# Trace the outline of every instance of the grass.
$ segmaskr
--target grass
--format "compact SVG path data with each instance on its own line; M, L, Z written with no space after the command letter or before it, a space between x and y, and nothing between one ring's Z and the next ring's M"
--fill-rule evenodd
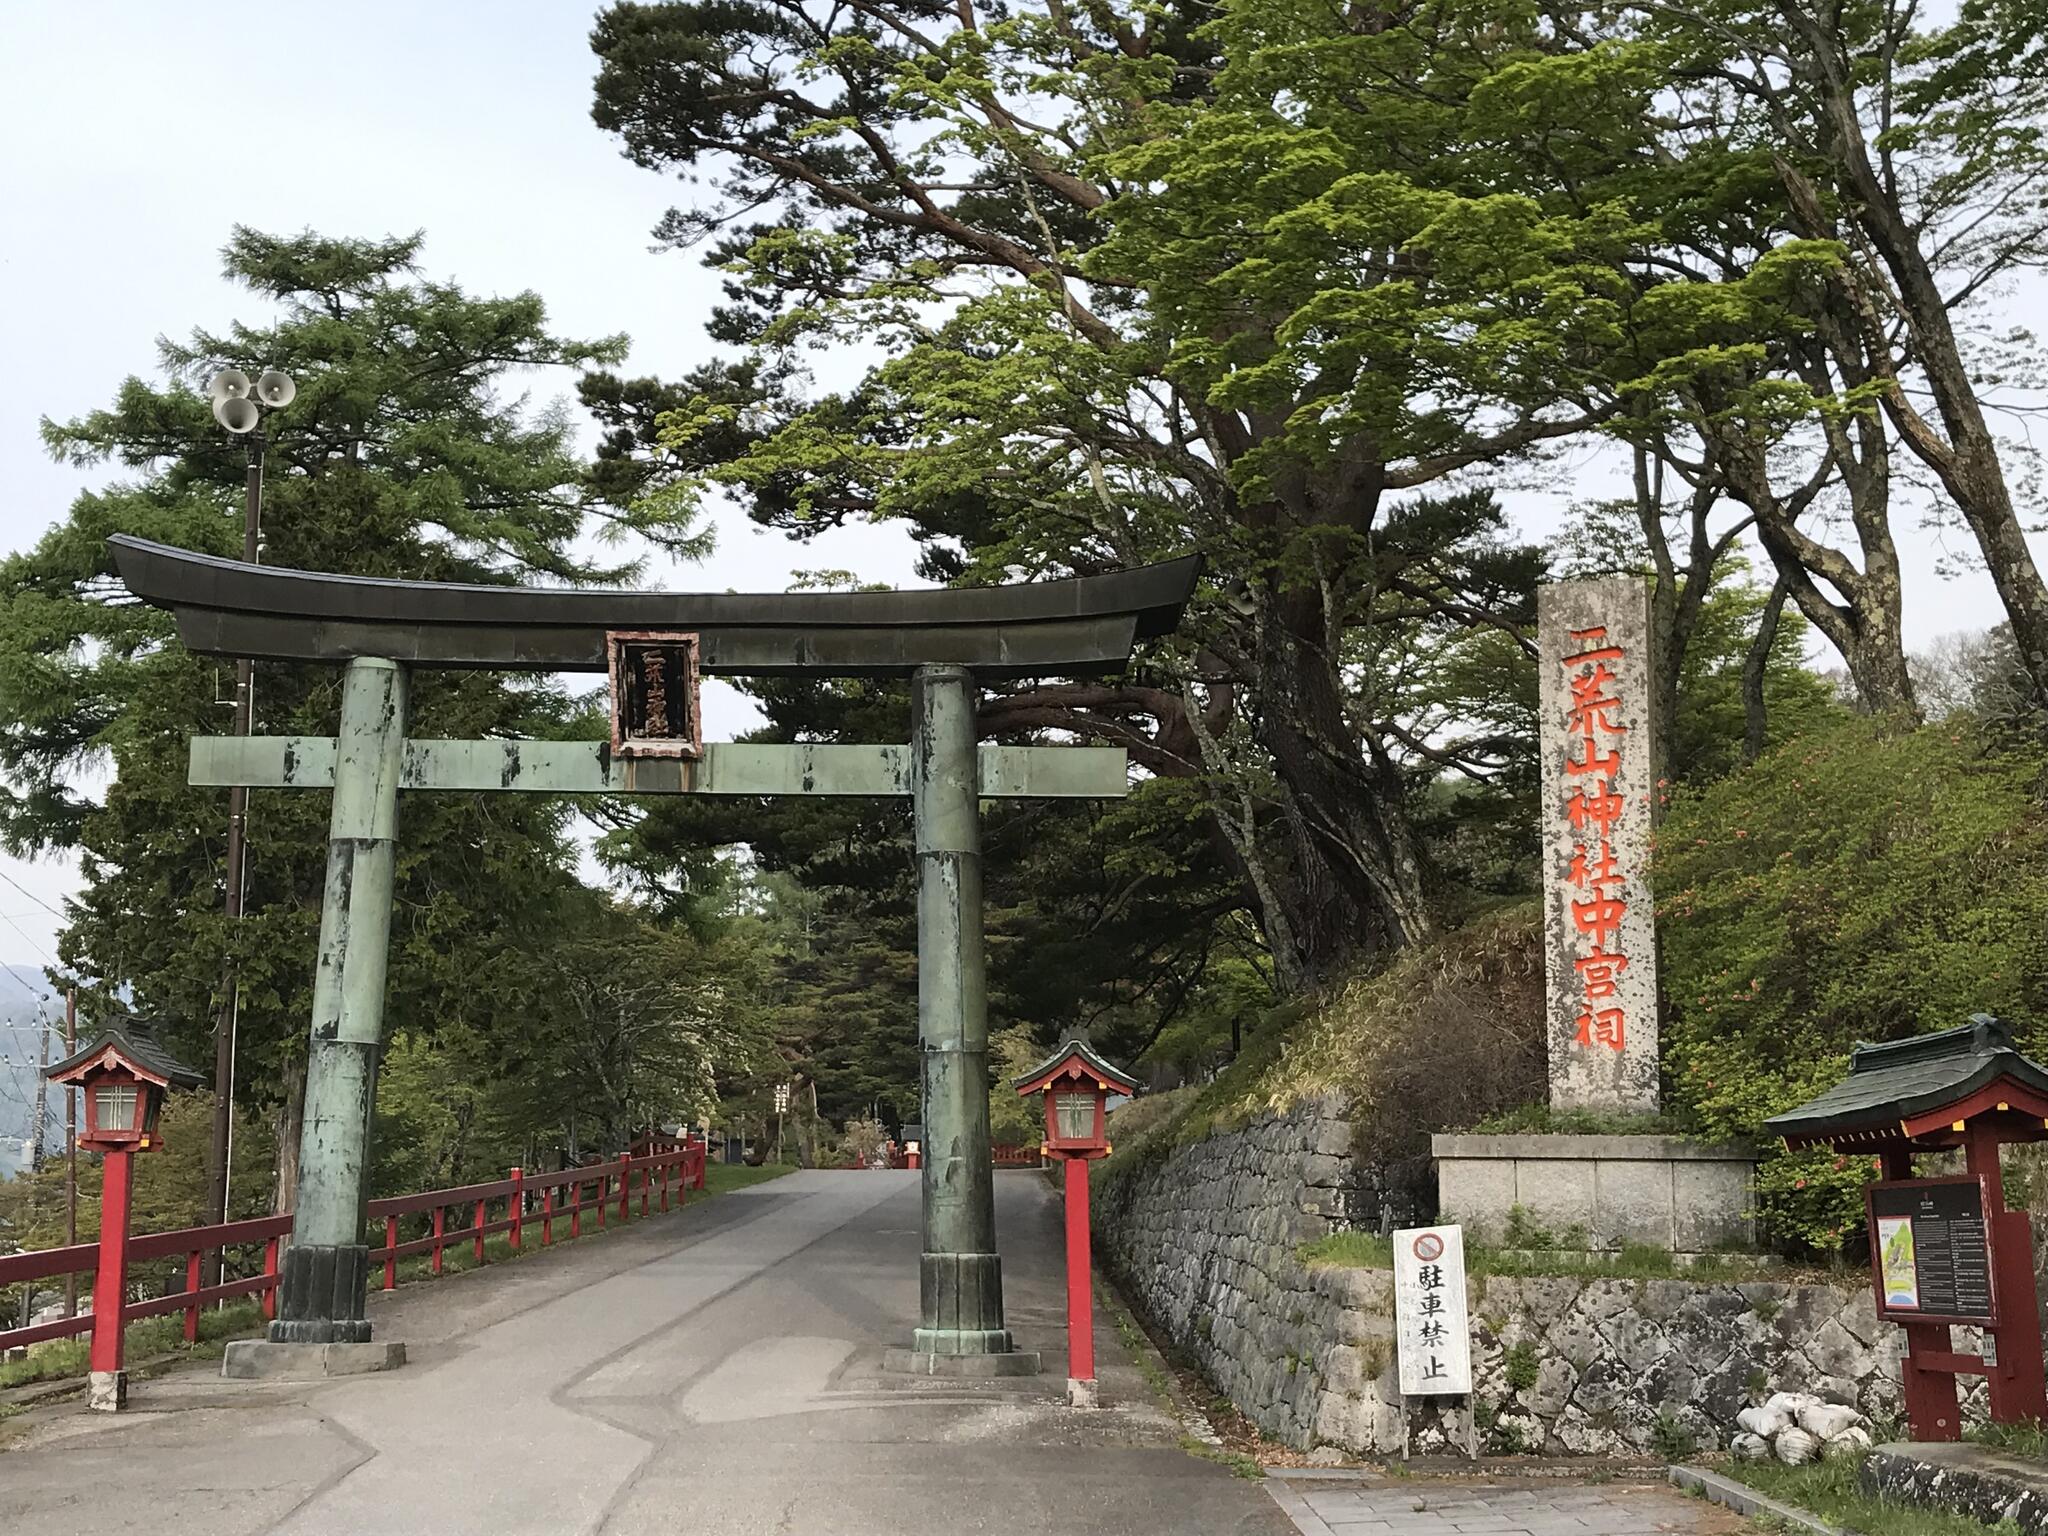
M146 1318L127 1326L124 1335L125 1360L134 1363L170 1355L191 1359L219 1358L227 1341L256 1333L261 1325L260 1307L255 1302L241 1302L200 1312L198 1342L189 1346L183 1339L183 1314ZM85 1375L90 1347L85 1335L43 1343L33 1348L25 1359L0 1365L0 1388Z
M1111 1319L1123 1348L1162 1406L1170 1412L1175 1411L1174 1396L1170 1379L1157 1361L1148 1341L1118 1297L1098 1285L1095 1293Z
M1466 1250L1467 1275L1509 1278L1547 1276L1641 1279L1672 1278L1712 1283L1738 1280L1791 1278L1783 1269L1765 1271L1735 1255L1705 1255L1683 1265L1669 1252L1651 1245L1628 1245L1613 1253L1497 1249L1469 1243ZM1307 1264L1342 1268L1392 1269L1392 1239L1380 1234L1341 1231L1302 1246L1298 1256Z
M1530 1103L1483 1119L1466 1129L1469 1134L1653 1135L1680 1136L1688 1134L1687 1128L1668 1115L1611 1113L1583 1110L1557 1110L1545 1103Z
M709 1162L706 1167L706 1193L714 1195L728 1192L764 1182L797 1171L793 1164L765 1164L756 1168L747 1165Z
M2018 1527L2009 1520L1992 1527L1971 1518L1876 1500L1863 1493L1857 1481L1858 1458L1844 1457L1794 1468L1774 1462L1737 1462L1721 1468L1727 1475L1767 1495L1812 1514L1830 1524L1868 1536L2018 1536Z
M1985 1422L1966 1426L1963 1438L1991 1449L2034 1460L2048 1461L2048 1426L2034 1422L2004 1424Z
M146 1318L129 1325L124 1332L124 1358L131 1363L173 1355L189 1359L219 1358L227 1341L257 1334L263 1326L259 1303L249 1301L201 1310L198 1344L188 1346L183 1339L183 1314ZM85 1335L34 1345L25 1359L0 1364L0 1388L84 1376L88 1366L89 1342ZM794 1171L790 1165L745 1166L707 1163L705 1198L758 1184ZM512 1249L508 1233L485 1238L485 1266L523 1259L542 1252L538 1217L528 1217L522 1249ZM451 1233L443 1254L443 1274L457 1274L479 1267L472 1240L462 1233ZM399 1261L395 1274L401 1285L432 1278L431 1255L415 1255ZM604 1228L597 1227L591 1208L586 1206L580 1243L622 1228L615 1214ZM569 1242L566 1216L556 1217L556 1247ZM382 1268L373 1262L371 1284L381 1288ZM628 1227L639 1222L637 1193ZM650 1214L659 1214L658 1205L650 1205Z

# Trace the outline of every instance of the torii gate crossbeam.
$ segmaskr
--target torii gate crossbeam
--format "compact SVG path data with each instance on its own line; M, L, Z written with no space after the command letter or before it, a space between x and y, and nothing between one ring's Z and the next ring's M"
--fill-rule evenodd
M191 783L333 790L294 1227L268 1340L238 1346L237 1373L271 1375L358 1370L403 1360L402 1346L373 1344L366 1314L365 1173L383 1015L399 791L494 790L558 793L906 795L912 799L919 881L919 1024L926 1139L920 1321L899 1364L921 1371L987 1374L1036 1369L1004 1326L990 1159L979 799L998 796L1117 797L1127 788L1122 749L976 747L976 678L1098 674L1124 665L1137 639L1171 633L1199 575L1199 557L1099 576L1002 587L885 593L691 594L541 589L378 580L247 565L119 535L108 542L133 595L172 611L187 648L205 654L346 664L338 736L193 740ZM914 685L912 742L860 746L646 743L569 743L407 740L409 667L614 672L616 715L619 647L654 633L686 648L689 673L742 674L908 676Z

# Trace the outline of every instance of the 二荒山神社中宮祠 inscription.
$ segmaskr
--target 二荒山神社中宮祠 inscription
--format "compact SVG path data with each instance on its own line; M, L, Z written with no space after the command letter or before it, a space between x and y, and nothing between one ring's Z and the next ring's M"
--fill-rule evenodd
M1549 996L1552 1100L1555 1107L1653 1112L1658 1101L1654 929L1647 880L1655 769L1647 599L1642 583L1622 578L1558 584L1543 591L1539 609L1546 871L1547 989Z

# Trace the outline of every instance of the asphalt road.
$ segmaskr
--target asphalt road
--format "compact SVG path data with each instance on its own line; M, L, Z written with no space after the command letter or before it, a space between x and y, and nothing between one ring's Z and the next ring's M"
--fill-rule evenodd
M1179 1425L1156 1402L1107 1325L1096 1330L1105 1408L1085 1413L1064 1407L1064 1322L1058 1211L1044 1182L1026 1172L996 1175L1009 1320L1021 1347L1045 1351L1045 1376L985 1385L906 1378L882 1370L883 1351L906 1342L917 1311L918 1192L914 1173L797 1173L531 1260L405 1289L374 1310L379 1336L406 1340L412 1361L400 1372L330 1384L229 1383L195 1371L134 1385L126 1415L53 1414L0 1459L0 1532L149 1531L151 1536L432 1532L439 1536L639 1536L643 1533L953 1536L957 1533L1286 1533L1296 1528L1259 1486L1181 1450Z

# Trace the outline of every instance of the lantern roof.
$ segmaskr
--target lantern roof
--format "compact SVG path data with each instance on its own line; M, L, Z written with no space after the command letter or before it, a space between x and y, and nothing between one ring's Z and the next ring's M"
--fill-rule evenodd
M1962 1026L1884 1044L1861 1044L1852 1051L1849 1076L1812 1100L1764 1121L1764 1129L1796 1146L1824 1140L1844 1145L1909 1143L1924 1138L1940 1139L1959 1121L1989 1109L2018 1112L2031 1118L2031 1136L2014 1139L2041 1139L2048 1130L2048 1069L2014 1049L2008 1027L1992 1015L1979 1013Z
M138 1077L164 1088L196 1089L205 1085L206 1077L175 1059L156 1039L152 1023L138 1016L121 1014L111 1017L92 1041L63 1060L46 1067L43 1075L53 1083L79 1082L91 1069L113 1063L126 1068Z
M1021 1096L1048 1089L1061 1077L1090 1077L1105 1089L1134 1095L1140 1086L1137 1079L1112 1064L1095 1052L1085 1034L1076 1031L1064 1038L1052 1056L1013 1081Z

